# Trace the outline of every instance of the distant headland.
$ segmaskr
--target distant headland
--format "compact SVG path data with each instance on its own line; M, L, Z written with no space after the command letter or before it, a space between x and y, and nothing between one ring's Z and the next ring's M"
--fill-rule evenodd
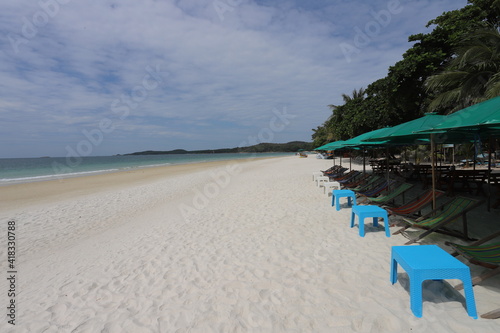
M311 142L295 141L285 143L261 143L252 146L231 148L230 148L199 150L189 151L182 149L178 149L167 151L154 151L150 150L146 151L136 152L123 155L152 155L175 154L191 154L224 153L255 153L278 152L296 152L300 150L311 150L313 145Z

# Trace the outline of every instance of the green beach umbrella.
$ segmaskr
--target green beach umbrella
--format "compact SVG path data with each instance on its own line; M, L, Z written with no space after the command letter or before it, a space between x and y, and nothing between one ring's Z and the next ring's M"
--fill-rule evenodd
M476 134L483 137L494 136L500 136L500 96L499 96L463 109L447 116L438 124L429 129L421 131L424 133L435 133L458 134Z
M381 128L383 129L379 129L364 133L348 140L344 141L343 144L344 147L354 147L375 146L381 146L385 144L385 140L374 140L370 142L364 141L369 137L374 136L378 133L380 133L385 131L389 128Z
M314 149L316 150L334 150L339 149L339 148L344 141L342 140L338 140L340 141L331 142L322 146Z
M373 131L367 132L353 138L346 140L342 142L338 142L336 146L336 149L360 149L364 147L371 146L379 146L383 144L383 142L372 142L368 143L363 141L363 139L369 135L369 134L383 130L384 129L378 129ZM364 149L363 151L363 172L366 172L365 167L365 160Z
M422 131L431 129L444 121L447 116L441 115L434 113L428 113L420 118L397 125L393 127L387 128L382 131L372 134L365 138L365 142L376 142L385 141L386 144L391 145L405 145L426 144L430 144L430 137L429 133L422 133ZM435 138L437 143L450 143L465 142L463 135L454 134L452 135L439 135ZM473 136L469 136L468 139L473 140Z
M424 133L436 133L436 135L449 136L461 136L469 139L471 135L475 138L491 138L500 136L500 96L499 96L458 111L445 117L442 122L430 129L421 132ZM488 169L491 173L491 154L488 154ZM490 195L488 195L488 211L490 208ZM488 184L491 179L488 176Z

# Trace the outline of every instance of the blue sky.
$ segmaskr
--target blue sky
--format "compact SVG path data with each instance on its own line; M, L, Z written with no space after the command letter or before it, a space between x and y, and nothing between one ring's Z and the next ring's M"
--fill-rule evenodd
M330 114L328 104L342 104L341 96L385 76L389 66L394 64L411 45L407 40L409 35L427 31L425 24L443 12L464 7L466 0L391 0L387 1L329 0L296 1L290 0L153 0L89 1L68 0L14 1L0 0L2 9L0 13L0 157L12 157L112 155L144 150L209 149L243 146L261 142L311 141L312 130L323 123Z

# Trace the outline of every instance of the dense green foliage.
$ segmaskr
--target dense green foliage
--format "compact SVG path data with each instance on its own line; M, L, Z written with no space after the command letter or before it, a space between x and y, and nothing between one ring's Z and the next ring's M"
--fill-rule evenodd
M395 125L418 118L428 111L435 111L444 114L457 110L457 102L466 106L478 101L498 95L500 88L500 75L498 71L500 57L499 38L480 36L482 31L489 29L490 33L498 32L500 17L500 0L468 0L469 4L462 9L446 12L428 23L428 27L433 25L433 30L426 34L417 34L409 37L409 41L415 43L403 55L403 59L389 68L387 76L368 85L365 90L354 91L352 97L342 94L344 105L330 105L333 114L315 130L312 136L315 147L337 140L344 140L378 128ZM437 74L444 73L457 76L456 71L466 71L467 76L449 83L449 79ZM464 93L457 97L457 90L474 92L474 97ZM470 47L476 47L475 58L470 55ZM478 47L477 43L482 43L483 49ZM475 90L469 88L476 83ZM487 56L493 57L487 62ZM478 88L478 83L483 85Z
M429 77L426 82L428 90L437 93L436 98L431 102L429 107L431 110L438 109L448 109L451 111L455 111L500 95L500 34L497 28L491 27L492 28L479 30L467 37L460 46L457 52L457 56L450 61L445 71Z
M308 142L296 141L285 143L260 143L256 145L245 147L228 148L209 150L200 150L190 151L179 149L168 151L147 151L131 153L125 155L152 155L175 154L192 154L215 153L255 153L278 152L296 152L300 150L310 150L313 148L312 143Z

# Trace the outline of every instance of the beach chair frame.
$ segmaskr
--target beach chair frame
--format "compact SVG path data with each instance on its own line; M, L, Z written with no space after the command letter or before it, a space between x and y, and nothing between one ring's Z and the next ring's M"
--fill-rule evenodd
M424 192L411 201L404 205L397 207L393 207L385 206L384 208L388 211L389 215L396 215L404 217L413 218L417 218L421 216L422 209L428 206L432 203L433 197L433 190L429 189ZM439 190L434 190L436 199L443 196L446 192Z
M453 256L461 255L469 261L469 262L489 269L489 270L472 279L472 284L474 285L478 284L487 279L496 275L500 274L500 263L496 264L500 261L500 243L496 243L483 245L483 244L500 236L500 231L492 234L468 245L462 245L450 242L446 242L444 243L454 249ZM500 318L500 308L481 315L481 317L487 319L496 319ZM483 250L488 251L487 259L484 259L484 251L481 259L477 254L476 256L474 250L481 251ZM463 289L463 284L459 284L454 288L457 290ZM497 250L498 255L495 254ZM494 251L491 251L492 247Z
M468 237L468 232L467 213L485 202L484 200L479 200L458 196L417 219L403 218L403 221L408 224L404 227L393 233L394 235L401 233L406 237L408 236L405 232L409 227L414 227L426 230L416 237L408 241L405 245L412 244L422 239L433 232L441 233L468 240L477 240ZM447 224L449 224L461 217L462 219L462 233L444 228ZM464 208L459 207L455 210L453 210L454 202L465 202Z
M412 188L415 184L406 183L402 183L391 191L386 195L381 195L374 197L372 197L366 196L367 199L372 202L376 204L384 204L392 200L401 195L403 196L403 203L404 201L404 196L405 192Z

